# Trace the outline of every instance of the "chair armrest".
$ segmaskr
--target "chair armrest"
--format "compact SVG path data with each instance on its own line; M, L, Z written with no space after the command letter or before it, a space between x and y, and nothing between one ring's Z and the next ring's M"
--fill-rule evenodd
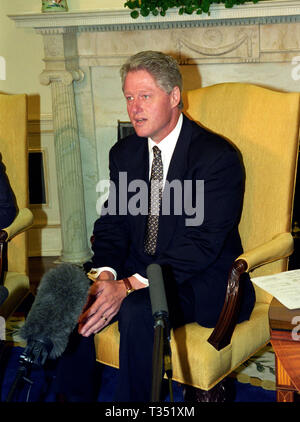
M239 310L241 295L240 282L243 274L259 266L287 257L293 253L293 238L291 233L282 233L275 236L272 240L261 245L239 256L234 263L229 274L227 289L223 308L217 323L208 341L215 349L220 350L229 344L235 327Z
M294 245L294 241L291 233L286 232L276 235L272 240L261 245L239 256L238 259L243 259L247 263L247 267L246 271L248 272L258 267L277 260L288 257L293 253Z
M27 208L20 209L16 217L10 226L1 230L0 231L0 242L3 241L7 241L13 238L13 237L26 230L33 224L33 215L31 211Z

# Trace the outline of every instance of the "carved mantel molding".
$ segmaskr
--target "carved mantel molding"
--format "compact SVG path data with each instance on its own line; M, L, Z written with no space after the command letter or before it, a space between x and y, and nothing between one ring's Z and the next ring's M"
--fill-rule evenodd
M9 15L9 17L15 21L18 27L30 27L35 28L45 33L53 32L58 28L64 27L72 31L116 31L150 29L164 29L219 25L266 24L271 23L298 22L300 19L300 0L280 1L265 0L255 4L249 3L231 8L225 8L224 5L212 5L210 11L210 15L206 14L198 15L178 15L178 9L169 9L165 17L157 16L140 17L137 19L131 19L129 9L125 9L77 11L62 13L32 13Z

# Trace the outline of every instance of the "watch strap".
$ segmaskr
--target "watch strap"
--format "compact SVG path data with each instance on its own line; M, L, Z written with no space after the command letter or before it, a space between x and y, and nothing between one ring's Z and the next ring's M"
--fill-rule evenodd
M128 278L123 278L123 281L125 285L126 289L126 295L128 295L134 291L135 290L132 286Z

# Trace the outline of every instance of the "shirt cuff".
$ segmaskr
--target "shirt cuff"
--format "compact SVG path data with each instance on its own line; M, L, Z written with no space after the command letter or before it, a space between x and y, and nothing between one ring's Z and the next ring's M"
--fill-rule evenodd
M135 277L141 282L147 286L149 286L149 284L148 279L145 278L140 275L140 274L137 273L132 275Z
M94 278L96 278L104 271L111 271L109 272L113 273L115 281L117 278L117 274L115 270L113 268L109 267L101 267L99 268L91 268L90 273L92 272Z

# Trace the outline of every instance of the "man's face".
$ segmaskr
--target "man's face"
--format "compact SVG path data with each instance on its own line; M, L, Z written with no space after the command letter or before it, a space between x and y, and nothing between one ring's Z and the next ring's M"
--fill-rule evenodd
M124 88L124 93L127 103L127 111L132 124L138 136L145 137L151 137L154 142L158 143L168 135L174 128L177 122L180 112L177 106L180 100L180 90L176 86L169 95L157 85L155 79L146 70L130 71L125 79Z

